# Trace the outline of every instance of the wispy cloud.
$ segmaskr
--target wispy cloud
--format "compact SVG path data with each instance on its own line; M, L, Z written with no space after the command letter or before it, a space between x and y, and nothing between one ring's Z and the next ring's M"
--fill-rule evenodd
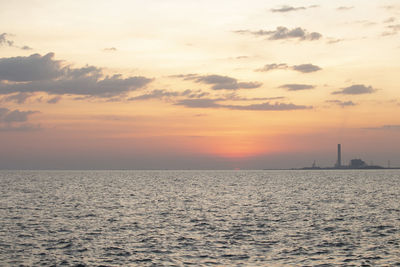
M118 49L114 47L110 47L108 48L104 48L103 51L108 52L116 52L117 50Z
M296 7L292 6L285 5L278 8L276 8L270 9L271 12L278 13L285 13L294 11L305 10L311 8L316 8L320 6L316 5L312 5L307 7L303 6Z
M1 35L0 33L0 46L6 46L18 48L24 50L32 50L32 48L26 45L20 46L16 45L14 41L13 41L9 38L11 35L6 33L2 33Z
M378 90L370 86L366 86L362 84L358 84L347 87L341 89L341 90L333 92L332 94L342 94L353 95L364 94L368 94L376 92Z
M55 104L61 101L62 97L60 96L55 96L55 97L48 99L47 102L49 104Z
M201 98L209 95L209 93L208 92L204 92L200 90L188 90L190 89L183 91L178 91L158 90L154 90L148 93L129 98L126 100L131 101L144 100L155 99L174 98L183 96L191 98Z
M241 110L264 111L285 111L292 110L311 109L311 106L297 105L290 103L274 103L266 102L258 104L242 105L230 105L217 103L222 99L185 99L177 102L175 105L179 105L184 106L190 108L219 108L235 110Z
M336 9L336 10L341 11L347 11L355 8L353 7L355 6L341 6L337 8Z
M389 17L389 18L383 21L383 23L392 23L396 21L396 18L394 17Z
M282 85L278 88L283 88L289 90L289 91L293 91L306 90L313 89L316 87L312 85L302 84L285 84L283 85Z
M330 103L341 106L342 107L354 106L358 104L355 104L355 103L351 101L347 101L333 100L328 100L325 102Z
M281 63L277 64L278 63L271 63L273 64L268 64L263 67L259 69L254 70L256 71L263 72L273 71L271 70L277 70L281 69L282 70L289 69L300 72L304 73L308 73L315 72L321 70L322 70L322 68L316 65L310 64L304 64L289 66L289 65L285 63Z
M382 35L384 36L395 35L399 33L400 31L400 24L392 24L394 25L390 25L386 26L387 31L385 31Z
M205 75L189 74L184 75L176 75L171 77L182 78L185 80L192 80L197 83L209 84L213 90L223 90L221 89L227 90L248 89L252 89L261 87L263 83L257 82L240 82L236 79L228 76L216 75Z
M30 131L36 129L38 129L39 126L28 123L28 119L30 115L37 113L39 112L37 111L28 110L26 111L21 111L17 109L13 110L7 109L9 108L0 107L0 131Z
M2 98L1 101L2 102L14 102L18 104L22 104L26 102L29 98L30 98L35 94L29 93L23 92L25 93L19 93L8 95Z
M279 26L274 30L261 30L255 31L245 30L241 30L235 31L236 33L243 34L250 34L256 36L264 36L268 37L269 40L287 40L294 39L302 41L310 41L319 40L322 36L323 35L317 32L310 32L300 27L295 28L291 29L288 28L283 26Z

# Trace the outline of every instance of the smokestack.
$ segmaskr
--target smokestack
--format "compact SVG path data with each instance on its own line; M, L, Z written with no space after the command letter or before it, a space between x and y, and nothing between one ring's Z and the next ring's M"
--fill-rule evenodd
M336 167L340 168L341 166L341 144L338 144L337 149L337 162Z

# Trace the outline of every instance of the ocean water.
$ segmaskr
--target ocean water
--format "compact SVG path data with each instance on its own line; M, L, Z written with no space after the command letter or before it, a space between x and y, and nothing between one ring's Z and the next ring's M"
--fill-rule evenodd
M400 170L339 171L327 170L323 171L0 171L0 266L247 266L400 266Z

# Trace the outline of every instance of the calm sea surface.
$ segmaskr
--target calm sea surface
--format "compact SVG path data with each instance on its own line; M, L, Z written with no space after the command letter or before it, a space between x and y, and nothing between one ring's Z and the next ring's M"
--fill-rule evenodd
M400 266L400 170L341 171L321 171L0 171L0 266L214 266Z

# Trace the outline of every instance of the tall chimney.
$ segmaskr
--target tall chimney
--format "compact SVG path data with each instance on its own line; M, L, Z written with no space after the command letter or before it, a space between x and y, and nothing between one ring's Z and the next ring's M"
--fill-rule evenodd
M341 144L338 144L337 149L337 162L336 167L340 168L342 166L341 163Z

